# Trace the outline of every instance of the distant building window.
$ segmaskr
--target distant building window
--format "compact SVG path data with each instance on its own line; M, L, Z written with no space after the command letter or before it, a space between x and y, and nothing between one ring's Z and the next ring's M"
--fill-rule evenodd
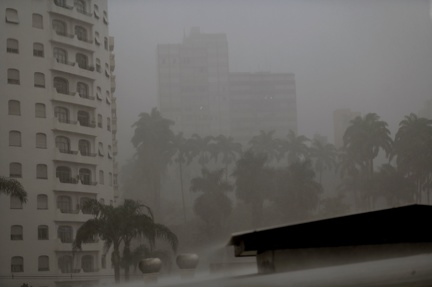
M8 69L8 84L12 84L19 85L20 83L20 75L19 70L15 69Z
M99 184L104 184L104 171L100 170L99 171Z
M36 178L39 179L46 179L48 178L47 173L47 165L45 164L37 164L36 171Z
M71 175L71 170L69 167L63 166L61 166L56 168L56 176L62 184L63 183L76 183L76 180L73 179ZM60 208L59 205L58 208ZM67 207L70 208L70 207L71 206Z
M83 41L87 41L87 31L84 27L80 26L75 26L75 35L76 35L78 40Z
M44 225L39 225L38 228L38 240L48 240L49 238L49 231L48 226Z
M58 120L60 122L65 123L69 123L69 112L67 108L61 107L55 107L55 116Z
M84 1L80 0L75 0L75 6L78 12L83 14L87 14L86 3Z
M90 156L90 142L88 140L80 139L78 145L79 151L81 155L86 156Z
M42 133L37 133L36 136L36 148L45 149L47 148L47 139L46 134Z
M84 272L92 272L94 271L93 264L93 256L91 255L84 255L81 259L81 267Z
M99 58L96 58L96 71L100 73L101 71L101 63Z
M111 131L111 121L110 117L107 117L107 130L110 131Z
M85 185L90 185L92 183L91 178L91 171L89 169L85 168L81 168L80 170L79 168L79 175L81 183Z
M66 26L65 22L58 20L54 20L52 21L53 29L56 33L56 34L64 36L66 35Z
M108 24L108 19L107 12L105 11L103 11L103 22L106 24Z
M102 128L103 126L103 121L101 113L100 115L99 113L97 117L98 119L98 127Z
M37 87L41 88L45 88L45 76L44 74L39 72L35 72L34 75L34 86Z
M72 211L72 202L70 197L68 196L58 196L57 201L57 208L63 213L71 213Z
M17 10L9 8L7 8L6 11L6 21L7 23L18 24L19 22L18 14Z
M103 148L103 144L104 143L100 142L98 144L98 152L99 156L103 156L104 154Z
M22 176L22 167L21 163L13 162L9 164L9 177L14 178L21 178Z
M71 226L59 226L58 229L58 237L61 241L63 243L72 243L73 239L73 231Z
M100 15L99 17L99 9L98 5L94 4L94 15L96 19L99 19Z
M69 85L68 80L64 79L66 78L59 77L55 77L54 80L54 87L58 93L65 94L69 94Z
M8 103L8 114L11 115L21 115L20 108L20 102L15 100L9 100Z
M100 44L100 37L99 32L96 31L95 34L95 36L94 41L95 39L95 44L99 46Z
M72 265L72 256L67 255L63 255L58 258L58 268L60 269L61 273L71 273L72 271L73 266Z
M43 29L43 16L39 14L33 13L32 16L32 25L34 28Z
M11 272L15 273L16 272L23 272L24 270L24 262L23 257L19 256L13 256L11 260Z
M11 240L23 240L23 227L20 225L15 225L11 226Z
M66 64L67 62L67 54L66 50L59 48L55 47L53 51L54 55L54 57L58 63L61 63Z
M45 194L41 194L37 195L37 209L40 210L44 210L48 209L48 196Z
M19 44L18 40L9 38L7 40L7 53L13 53L18 54L19 52Z
M106 37L104 37L104 47L107 51L108 49L108 38Z
M38 259L38 271L49 271L49 257L44 255L45 256L39 256Z
M109 174L109 186L112 186L113 184L113 176L111 172Z
M91 127L90 126L90 116L88 112L86 111L78 111L77 116L78 121L81 126Z
M23 204L19 198L14 196L11 196L10 199L10 209L21 209L23 208Z
M107 155L108 153L108 158L110 158L111 160L112 156L112 150L111 145L108 145L108 151Z
M35 117L38 118L46 118L46 109L45 104L40 103L36 103L35 106Z
M62 153L69 153L70 151L70 143L69 138L68 138L64 136L57 136L55 139L56 148Z
M9 146L12 146L21 147L21 132L17 131L10 131L9 134Z
M44 57L44 47L42 43L34 43L33 46L33 55L36 57Z
M82 82L78 82L77 85L77 91L80 97L83 98L89 98L88 92L89 90L88 85Z
M102 100L101 89L101 87L99 86L97 86L97 90L96 95L98 100Z

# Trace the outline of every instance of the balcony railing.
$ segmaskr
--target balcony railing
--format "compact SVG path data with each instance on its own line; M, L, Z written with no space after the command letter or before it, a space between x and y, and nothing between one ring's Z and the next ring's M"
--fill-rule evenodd
M96 153L84 152L80 152L81 156L94 157L96 157L97 154Z
M76 184L78 184L78 180L77 178L67 177L57 177L61 183Z
M77 155L78 153L78 151L67 150L63 150L59 149L60 154L61 153L68 154Z
M56 6L71 10L75 7L73 6L71 6L66 4L62 1L58 1L54 0L54 2Z

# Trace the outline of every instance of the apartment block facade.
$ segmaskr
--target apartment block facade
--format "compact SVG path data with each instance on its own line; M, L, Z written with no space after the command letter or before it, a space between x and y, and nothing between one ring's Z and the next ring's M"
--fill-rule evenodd
M96 199L107 204L114 204L118 196L116 155L117 151L116 131L117 126L114 67L114 39L109 36L107 6L107 0L2 0L0 4L0 47L1 66L0 71L0 160L0 175L19 180L28 194L28 201L23 204L16 198L0 195L0 282L0 286L21 286L24 282L34 287L45 286L84 286L98 280L99 276L112 274L110 255L103 254L103 242L97 238L84 246L82 251L72 251L72 242L80 225L92 217L82 206L87 199Z

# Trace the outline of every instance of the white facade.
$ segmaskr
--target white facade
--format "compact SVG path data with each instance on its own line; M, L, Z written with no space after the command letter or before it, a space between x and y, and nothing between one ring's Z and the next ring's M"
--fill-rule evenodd
M0 286L21 286L24 282L35 287L44 286L74 286L95 280L98 275L112 273L110 257L103 258L103 241L85 244L82 251L73 253L71 243L79 226L92 217L80 208L86 198L95 198L108 204L114 202L118 196L116 179L117 169L115 158L117 147L115 135L116 129L115 78L112 74L114 69L113 40L108 33L107 0L1 0L0 5L0 57L1 61L0 78L0 175L15 178L21 182L28 194L28 201L22 206L12 198L0 195Z

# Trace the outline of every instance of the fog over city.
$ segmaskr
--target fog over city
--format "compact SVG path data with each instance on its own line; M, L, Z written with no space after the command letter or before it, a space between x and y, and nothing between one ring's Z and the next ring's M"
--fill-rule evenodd
M157 63L156 52L157 44L182 42L183 35L189 35L191 27L200 27L201 33L226 33L228 41L230 72L256 72L260 71L295 73L298 117L298 132L311 138L316 132L326 136L333 143L333 110L345 108L365 114L369 112L377 113L382 119L388 122L392 133L396 132L399 121L410 112L418 113L426 100L432 97L432 56L432 22L430 18L429 1L408 1L396 0L374 1L238 1L120 1L110 0L109 5L110 32L115 38L115 42L119 130L119 159L121 163L133 154L130 138L133 132L132 125L141 111L149 111L157 105Z

